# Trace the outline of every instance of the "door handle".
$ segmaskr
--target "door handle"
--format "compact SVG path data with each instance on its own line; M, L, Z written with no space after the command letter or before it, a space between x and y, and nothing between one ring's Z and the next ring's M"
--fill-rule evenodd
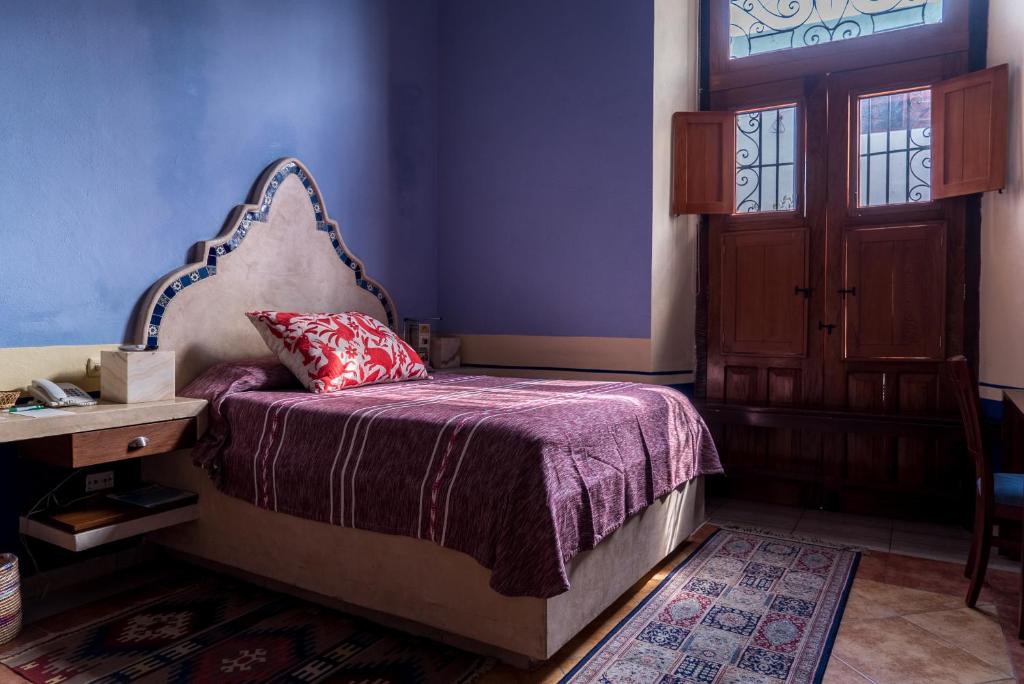
M798 286L794 286L794 294L798 295L802 294L806 299L810 297L813 289L808 287L806 288L802 288Z
M851 288L838 289L837 292L839 294L845 299L846 295L856 296L857 289L855 286Z
M837 326L834 324L825 324L819 320L818 325L819 330L825 329L828 335L831 335L833 331Z

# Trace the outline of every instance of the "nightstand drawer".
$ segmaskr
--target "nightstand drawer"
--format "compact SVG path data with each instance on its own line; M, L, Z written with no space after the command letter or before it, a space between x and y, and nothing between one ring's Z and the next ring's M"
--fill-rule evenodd
M130 426L59 435L24 441L19 444L19 452L25 456L57 466L75 468L159 454L190 447L196 442L196 419L186 418Z

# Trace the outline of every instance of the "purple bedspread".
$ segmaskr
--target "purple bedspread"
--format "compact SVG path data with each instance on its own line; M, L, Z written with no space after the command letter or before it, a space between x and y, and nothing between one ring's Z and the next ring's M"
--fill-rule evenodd
M530 380L479 376L443 375L424 380L360 387L317 396L304 391L275 359L218 365L193 382L183 393L210 401L210 428L196 449L196 461L213 472L221 491L267 509L337 525L425 539L468 554L492 571L491 586L503 595L549 597L569 589L565 564L579 552L593 548L634 514L696 476L723 471L708 429L686 397L671 388L624 382Z

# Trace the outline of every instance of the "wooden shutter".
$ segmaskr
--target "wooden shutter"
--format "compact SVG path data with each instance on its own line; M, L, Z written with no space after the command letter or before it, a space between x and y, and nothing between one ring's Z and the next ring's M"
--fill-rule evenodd
M721 281L720 285L721 349L724 354L747 354L773 357L806 355L808 298L800 288L805 287L808 277L807 260L808 238L806 227L788 230L760 230L732 231L722 234Z
M1006 64L958 77L936 84L932 88L932 197L936 199L1000 189L1005 186L1007 155L1008 93L1008 69Z
M846 232L844 253L845 358L867 360L920 359L943 360L946 302L946 225L940 221L914 225L856 228Z
M673 135L671 211L673 215L686 214L730 214L734 211L735 175L735 115L731 112L680 112L673 115Z

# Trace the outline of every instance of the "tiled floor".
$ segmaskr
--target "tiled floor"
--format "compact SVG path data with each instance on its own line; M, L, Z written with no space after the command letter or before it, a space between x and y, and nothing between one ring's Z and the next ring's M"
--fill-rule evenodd
M865 548L824 680L828 684L917 684L1015 682L1014 671L1024 673L1024 648L1017 639L1017 612L1020 575L1013 571L991 569L977 610L964 608L963 597L967 586L961 557L952 562L912 556L909 552L954 558L963 536L949 529L732 502L710 503L712 519L724 524L773 529L781 532L858 545ZM556 683L716 527L705 524L686 544L634 587L541 668L526 673L501 664L480 680L483 684ZM26 628L23 638L35 638L52 631L61 631L121 608L124 600L140 600L130 591L114 600L106 600L42 619ZM0 666L0 684L23 681Z
M967 587L962 561L948 562L890 552L894 530L892 521L855 520L846 528L837 521L849 517L810 512L801 531L795 532L804 515L801 511L728 501L714 507L713 518L724 523L759 528L860 545L865 548L824 680L825 684L972 684L1016 682L1015 672L1024 673L1024 648L1017 639L1017 601L1020 575L1005 570L991 569L977 610L967 609L962 601ZM647 581L639 584L537 672L523 673L501 665L482 680L488 684L556 682L666 576L667 572L688 555L715 527L707 524L691 538L691 543L666 560ZM947 529L915 526L906 531L926 538L918 543L933 555ZM869 540L887 550L871 550Z
M997 570L990 571L978 608L969 610L962 602L968 581L962 575L963 565L868 550L863 557L833 651L825 682L891 683L904 682L1014 682L1014 672L1024 672L1024 650L1017 638L1017 604L1019 574Z
M827 539L835 543L843 543L860 548L963 564L966 559L971 539L970 531L961 527L795 508L745 501L708 499L707 508L710 522L721 525L760 528L798 536ZM1019 572L1020 563L993 553L990 562L990 568Z

